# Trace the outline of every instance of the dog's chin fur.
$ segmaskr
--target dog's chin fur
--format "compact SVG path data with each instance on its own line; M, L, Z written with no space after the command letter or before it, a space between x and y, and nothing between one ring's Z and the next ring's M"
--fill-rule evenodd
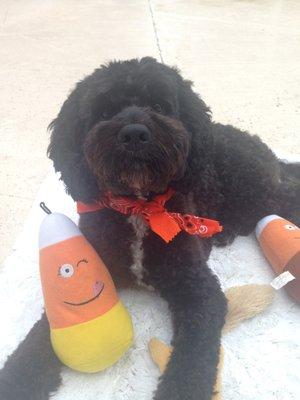
M161 193L165 191L172 181L176 181L183 176L189 149L189 137L181 122L175 119L156 113L147 108L128 107L109 121L102 122L93 127L87 136L84 146L85 156L89 166L102 190L111 192L116 195L126 195L147 197L152 193ZM135 151L129 150L117 142L117 134L124 125L132 122L144 124L151 132L150 142L145 146Z

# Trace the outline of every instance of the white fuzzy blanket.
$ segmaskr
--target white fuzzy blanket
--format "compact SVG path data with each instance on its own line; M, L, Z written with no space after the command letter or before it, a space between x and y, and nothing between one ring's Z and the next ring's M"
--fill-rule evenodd
M264 314L244 323L233 332L224 337L225 359L223 374L223 400L230 400L295 400L300 398L300 309L281 290L272 306ZM166 304L153 293L125 291L120 294L132 315L135 331L134 345L122 360L105 372L91 375L77 373L65 368L63 372L63 384L52 400L150 400L157 383L159 372L150 359L147 344L151 337L156 336L166 341L170 340L172 332L169 312ZM29 331L34 323L41 315L43 304L39 279L37 239L39 226L44 214L37 204L43 200L52 211L63 212L76 221L74 202L64 193L63 186L52 172L42 185L24 228L24 232L17 242L12 253L0 270L0 312L1 318L0 341L0 367ZM252 236L247 238L238 238L231 247L213 250L210 259L210 266L218 276L224 289L237 285L253 283L269 283L273 278L273 272L261 253L255 238Z

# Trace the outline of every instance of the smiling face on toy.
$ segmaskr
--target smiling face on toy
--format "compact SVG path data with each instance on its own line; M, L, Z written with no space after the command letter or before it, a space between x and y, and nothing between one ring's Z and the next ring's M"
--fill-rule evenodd
M41 249L40 254L40 267L42 283L45 301L46 312L52 328L61 328L85 322L97 317L106 312L117 303L118 299L113 282L105 266L100 258L92 247L82 235L79 235L56 243Z
M69 263L66 263L60 266L58 270L58 277L57 287L61 287L61 293L69 295L72 299L76 297L76 299L71 301L69 300L64 300L63 303L73 306L82 306L96 300L102 292L104 288L104 282L96 280L97 276L93 276L93 272L99 272L94 270L87 259L82 259L73 264Z

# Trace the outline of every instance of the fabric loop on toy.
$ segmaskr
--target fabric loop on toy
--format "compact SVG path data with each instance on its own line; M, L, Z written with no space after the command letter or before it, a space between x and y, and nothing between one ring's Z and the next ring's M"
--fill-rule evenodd
M109 192L100 200L96 202L88 204L87 203L77 202L77 212L80 214L98 211L107 208L113 209L125 215L140 215L143 219L150 227L152 231L159 235L166 243L170 242L180 231L184 231L192 235L196 235L202 238L210 237L213 235L222 231L222 227L218 221L187 214L183 214L172 212L168 212L164 206L167 201L172 197L175 192L171 187L166 193L156 196L150 201L142 199L133 199L126 197L114 196Z

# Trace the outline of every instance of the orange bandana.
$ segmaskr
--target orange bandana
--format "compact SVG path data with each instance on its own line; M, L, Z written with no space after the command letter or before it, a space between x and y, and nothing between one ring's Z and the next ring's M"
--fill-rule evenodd
M117 197L108 192L100 201L88 204L87 203L77 202L77 211L79 214L97 211L107 208L113 209L123 214L138 215L150 226L151 230L160 236L167 243L171 241L180 231L184 231L192 235L197 235L202 238L210 237L213 235L222 231L222 227L218 221L203 218L187 214L168 212L164 206L167 201L172 197L175 192L173 189L169 189L165 194L155 196L151 201L140 199L133 199L126 197Z

